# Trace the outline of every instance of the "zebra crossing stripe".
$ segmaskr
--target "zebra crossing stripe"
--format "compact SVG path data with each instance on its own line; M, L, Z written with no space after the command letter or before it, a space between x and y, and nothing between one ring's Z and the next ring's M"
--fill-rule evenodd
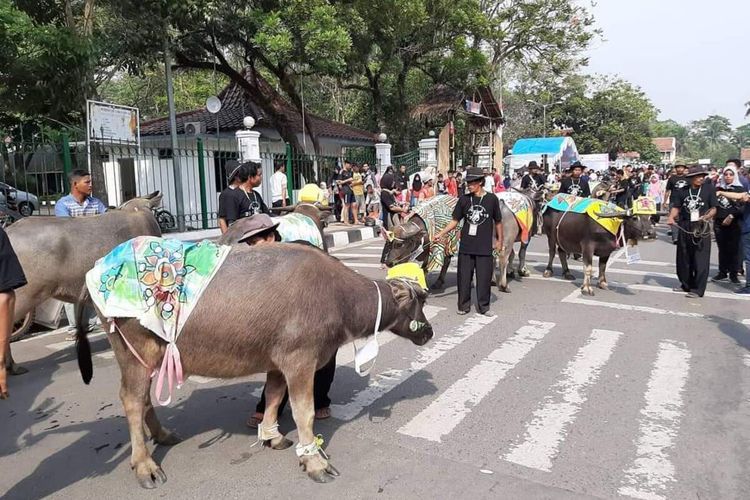
M633 463L625 472L625 476L618 492L622 495L643 499L664 499L670 483L675 481L675 468L670 459L669 452L674 445L682 415L682 394L688 377L691 354L684 343L668 340L659 343L659 350L656 361L650 375L645 396L646 405L640 412L642 416L639 420L639 436L636 446L636 457Z
M508 461L531 468L547 471L551 469L553 460L557 454L559 446L565 437L568 427L575 419L578 412L586 400L586 388L596 382L601 369L608 361L622 332L595 329L585 344L562 372L562 377L552 388L553 394L547 397L545 403L534 412L534 419L527 424L524 440L513 447L503 458Z
M497 316L489 317L481 315L475 315L465 320L461 325L453 329L450 333L432 341L427 347L423 347L417 352L415 360L405 370L393 369L385 371L370 379L368 387L357 393L349 403L331 406L332 414L339 420L348 421L353 419L367 407L418 372L426 367L497 319Z
M475 366L461 379L456 382L414 418L398 430L399 433L440 443L442 437L448 434L471 412L472 408L478 405L497 385L544 337L556 324L530 320L528 324L516 331L516 335L503 342L501 346L488 355L482 362Z

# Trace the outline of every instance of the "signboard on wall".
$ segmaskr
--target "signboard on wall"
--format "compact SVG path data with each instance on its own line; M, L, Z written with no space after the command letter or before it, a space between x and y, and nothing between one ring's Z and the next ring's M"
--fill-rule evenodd
M87 100L87 137L89 142L101 142L140 145L139 118L139 112L137 108L90 100Z

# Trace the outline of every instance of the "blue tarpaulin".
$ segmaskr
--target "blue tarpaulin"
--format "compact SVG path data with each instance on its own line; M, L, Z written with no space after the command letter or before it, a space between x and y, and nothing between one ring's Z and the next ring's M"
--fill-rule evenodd
M566 137L551 137L549 138L530 138L520 139L516 141L512 149L512 153L515 155L532 154L547 154L553 156L560 154L565 146L566 140L571 140Z

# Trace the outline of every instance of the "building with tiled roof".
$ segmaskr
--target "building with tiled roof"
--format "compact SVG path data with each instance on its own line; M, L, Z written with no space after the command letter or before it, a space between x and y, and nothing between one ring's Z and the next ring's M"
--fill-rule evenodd
M653 138L652 142L660 153L662 157L661 161L662 165L673 165L676 159L676 137L660 137L658 138Z
M750 166L750 148L741 148L740 160L742 161L744 166Z
M190 136L219 137L223 136L233 138L236 131L243 129L243 119L247 116L253 116L256 124L253 129L261 133L261 152L272 153L284 153L284 144L272 117L265 113L255 98L237 83L233 82L222 90L218 97L222 104L220 111L214 115L204 108L176 114L177 134L183 139ZM320 142L322 155L331 156L340 156L344 147L375 146L377 134L312 114L306 115ZM296 108L288 102L278 100L281 117L297 135L299 143L306 145L308 154L313 154L312 143L309 134L304 128L302 116ZM141 123L140 133L142 141L146 143L157 141L160 136L168 139L170 131L169 118L163 117ZM266 96L278 98L278 94L266 80L247 69L242 74L247 78L253 78L253 85L261 88Z

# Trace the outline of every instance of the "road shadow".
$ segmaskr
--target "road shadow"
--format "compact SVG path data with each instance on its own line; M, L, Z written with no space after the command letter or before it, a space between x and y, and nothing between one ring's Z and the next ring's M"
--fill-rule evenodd
M107 404L98 409L96 420L61 422L58 418L41 432L24 436L19 443L11 443L15 450L32 446L51 436L76 435L75 441L47 456L22 479L10 487L3 498L33 500L47 497L81 481L110 474L130 457L130 439L127 424L121 404L114 398L115 403ZM175 432L187 441L171 447L149 445L155 462L163 465L169 479L170 474L168 457L172 453L189 453L194 454L238 436L246 439L245 450L237 456L227 456L227 463L235 465L251 459L254 455L263 451L261 446L254 446L257 431L246 426L247 417L254 410L257 400L249 395L262 386L262 382L241 381L233 384L195 389L189 396L178 396L173 406L155 408L163 426ZM364 418L377 422L390 417L394 403L435 393L437 389L429 372L421 371L410 376L408 387L398 385L362 411L359 415L349 422L332 418L315 422L314 431L323 435L327 446L334 441L338 430L351 422ZM345 402L369 385L370 379L357 377L352 367L338 367L331 394L334 404ZM286 435L296 430L289 404L279 419L280 431ZM53 410L59 413L69 409L51 399L36 408L45 419ZM128 470L121 480L129 482L128 487L139 488L133 474ZM70 407L80 405L75 402L69 402ZM39 422L30 415L31 422ZM201 440L190 439L201 435Z
M724 317L713 315L707 315L706 319L714 323L720 332L734 340L738 346L750 351L750 325L743 324L741 319L739 320L734 320Z
M55 351L44 357L28 361L17 359L17 363L30 371L26 374L9 377L10 391L11 398L0 403L0 415L6 415L0 434L0 457L10 455L20 450L22 446L34 445L34 442L23 442L19 440L28 439L29 429L33 425L48 421L51 426L60 426L67 421L75 403L51 396L39 401L40 395L49 387L55 375L61 368L63 364L76 360L75 348L61 351ZM110 349L106 337L91 342L93 354Z

